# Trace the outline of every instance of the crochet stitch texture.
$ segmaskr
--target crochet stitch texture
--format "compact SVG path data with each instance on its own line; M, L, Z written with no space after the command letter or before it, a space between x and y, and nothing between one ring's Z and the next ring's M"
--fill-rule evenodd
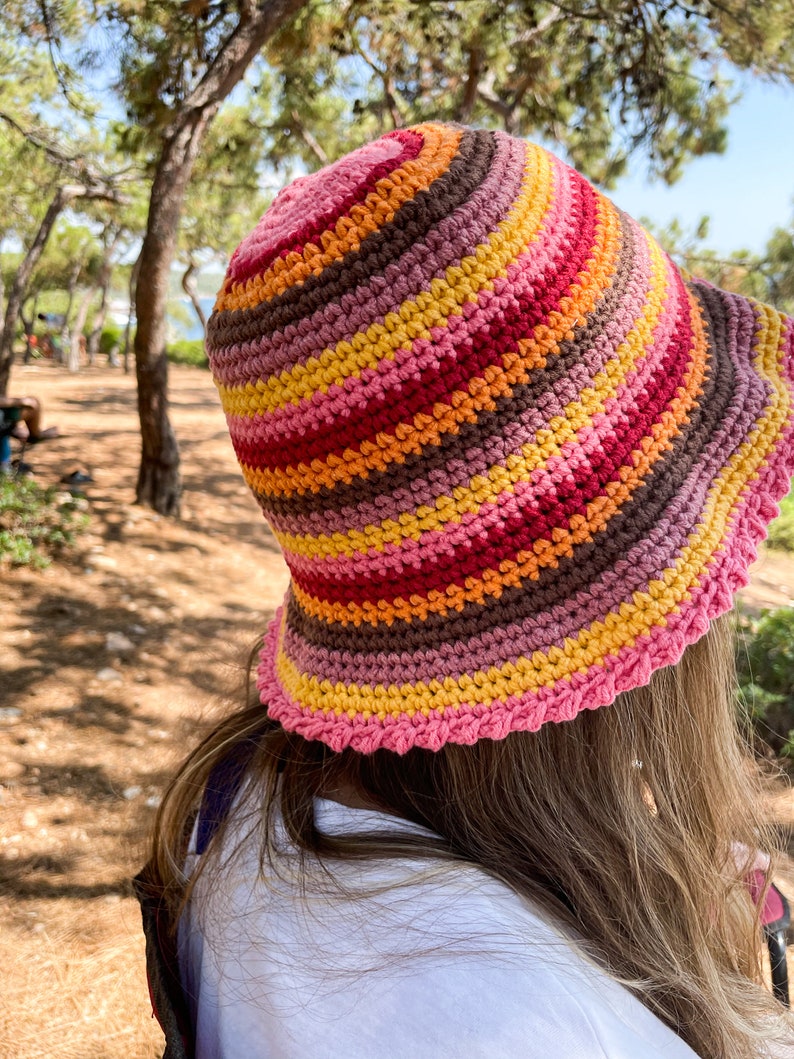
M233 256L207 332L210 360L242 471L282 547L293 580L266 636L257 676L262 702L285 727L339 749L407 751L505 736L611 703L621 691L647 683L653 670L674 662L732 602L793 472L794 321L770 308L682 275L648 233L569 167L541 148L508 135L431 123L389 134L282 191Z

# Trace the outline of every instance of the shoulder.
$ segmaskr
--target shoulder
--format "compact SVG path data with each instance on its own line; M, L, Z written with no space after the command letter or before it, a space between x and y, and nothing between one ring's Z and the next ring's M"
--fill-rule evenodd
M473 867L407 860L352 862L341 865L333 887L291 877L288 862L280 878L261 879L254 856L243 851L209 891L200 891L182 930L183 975L188 978L204 1034L232 1038L248 1025L269 1047L253 1055L368 1057L387 1049L391 1059L436 1059L440 1056L583 1059L690 1058L694 1054L634 997L590 964L523 899L482 871ZM331 810L324 818L330 829L343 817ZM214 1055L241 1054L231 1049L216 1048Z

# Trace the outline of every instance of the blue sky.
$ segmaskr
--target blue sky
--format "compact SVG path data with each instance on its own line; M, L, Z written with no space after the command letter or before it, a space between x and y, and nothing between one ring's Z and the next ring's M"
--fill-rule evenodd
M640 158L634 164L632 173L621 181L609 195L617 204L636 218L646 217L661 228L676 216L688 228L694 228L705 213L711 220L707 245L722 253L740 249L761 250L775 226L785 227L794 223L794 86L780 86L747 79L741 100L731 109L728 121L729 137L726 153L693 160L688 164L681 179L670 189L660 182L648 183Z

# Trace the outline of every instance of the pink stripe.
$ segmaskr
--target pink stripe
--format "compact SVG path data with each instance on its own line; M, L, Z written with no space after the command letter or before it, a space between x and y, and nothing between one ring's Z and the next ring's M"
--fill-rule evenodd
M772 394L771 386L766 386L738 359L735 342L738 334L739 348L748 349L754 320L751 308L737 298L731 305L735 312L731 353L740 379L733 411L705 449L702 458L648 539L639 543L614 568L606 571L588 590L536 617L436 650L421 651L408 660L404 655L350 655L312 647L290 632L285 641L285 649L303 672L316 673L335 681L403 683L464 674L528 656L553 644L561 648L565 637L571 637L624 602L631 602L633 591L645 591L650 581L660 579L663 572L679 557L699 519L716 476L760 419ZM736 521L745 503L737 507Z
M424 143L423 137L407 130L390 134L363 146L349 155L314 173L298 178L282 189L250 235L245 238L232 256L225 285L243 283L270 266L277 256L284 256L290 249L301 249L300 232L310 233L308 238L317 238L320 231L328 228L357 201L362 201L377 181L408 160L418 155Z
M518 292L522 294L555 270L554 253L564 226L560 221L554 244L546 242L535 244L508 267L507 276L495 282L493 290L480 290L476 302L464 303L461 314L450 317L446 326L431 328L431 340L417 339L410 347L397 349L393 359L382 359L376 369L364 369L359 376L346 379L343 387L333 385L326 394L318 393L298 404L288 404L271 413L253 418L230 416L228 420L233 439L256 439L265 452L269 440L286 433L294 434L309 433L324 424L331 424L352 414L359 414L375 399L405 384L406 379L437 366L444 358L453 356L456 346L477 330L491 328ZM555 231L556 213L567 205L568 193L554 197L554 207L544 223L543 231Z
M444 713L389 716L383 720L345 717L308 711L290 699L277 680L274 667L281 610L269 628L259 665L258 688L271 716L308 739L321 739L337 752L349 746L366 754L383 747L402 754L415 745L436 751L446 742L469 744L483 737L500 739L511 731L536 730L545 722L570 720L583 709L595 709L613 702L619 693L647 683L653 670L677 663L686 647L704 635L710 621L732 608L733 593L749 581L748 568L756 558L757 546L766 534L766 523L775 513L774 503L787 494L794 467L794 429L791 419L767 465L760 472L753 491L735 515L732 535L726 539L724 549L715 553L707 583L692 590L690 602L667 616L666 626L656 626L632 647L622 649L582 673L576 673L552 686L489 706L466 706ZM792 361L785 366L791 380ZM789 340L789 357L794 353Z
M681 308L674 273L670 271L667 298L653 338L645 353L601 413L571 441L562 446L562 456L552 458L545 467L532 472L532 482L518 482L511 493L501 493L495 502L482 505L478 514L466 513L460 523L447 523L443 530L425 530L418 542L407 538L402 546L389 546L383 553L372 548L366 555L312 560L285 549L285 558L295 576L317 573L326 578L353 579L374 569L383 576L404 566L430 563L461 548L498 523L515 519L529 519L541 513L543 497L557 495L561 479L592 463L592 459L610 448L605 441L614 437L635 412L642 413L641 400L657 365L654 354L667 346ZM409 506L399 506L403 499L396 491L387 505L378 505L378 522L407 510L416 511L423 503L432 507L440 494L439 481L416 483L405 500ZM645 303L647 291L638 282L625 296L618 322L621 332L611 351L626 337ZM449 484L448 494L458 484L468 485L475 475L485 473L488 467L503 464L508 454L500 447L480 446L477 461L464 464L465 479ZM539 417L541 428L562 411L551 402ZM643 258L637 260L637 273L647 272L648 257L643 247ZM523 430L514 453L533 436ZM334 532L326 525L324 533Z
M217 379L227 386L268 378L303 362L342 341L350 341L358 331L383 320L388 313L398 311L402 303L427 288L434 277L442 277L447 267L457 263L492 232L509 211L522 186L526 149L522 142L497 132L495 153L491 169L483 183L468 200L441 221L419 242L379 274L343 296L340 301L326 304L311 316L274 333L251 342L213 351L213 370Z

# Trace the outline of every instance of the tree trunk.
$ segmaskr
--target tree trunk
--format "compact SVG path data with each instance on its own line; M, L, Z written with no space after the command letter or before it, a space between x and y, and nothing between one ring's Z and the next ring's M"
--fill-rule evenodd
M33 355L33 345L32 341L35 327L35 323L37 316L37 309L39 292L36 290L32 297L32 305L30 314L26 317L24 311L24 303L20 308L19 317L22 323L25 339L25 350L23 358L23 362L28 365Z
M178 447L168 415L168 365L166 353L166 308L169 289L170 268L174 257L179 219L187 183L208 123L214 115L216 107L201 114L193 114L164 144L152 186L146 234L143 241L135 299L137 325L134 342L142 448L135 502L151 506L161 514L179 516L181 488Z
M105 244L105 248L97 279L97 287L101 292L100 303L97 311L94 316L91 329L86 343L87 357L89 366L93 366L99 351L100 339L106 316L108 295L114 266L113 259L113 254L120 238L120 232L117 231L111 241ZM106 227L103 238L107 238L109 228Z
M74 186L62 186L56 190L34 239L18 268L9 293L0 341L0 397L7 394L10 373L13 360L13 344L20 311L31 275L40 258L56 220L60 213L70 202L84 193L84 189Z
M190 258L187 268L183 274L181 284L183 289L190 300L199 321L202 331L202 338L206 338L207 318L200 301L194 277L197 267L194 261Z
M175 253L178 226L187 184L208 128L224 100L236 86L267 39L305 4L307 0L272 0L259 8L251 1L243 5L239 25L220 47L206 74L186 99L166 132L153 179L146 230L141 251L135 303L137 322L135 347L138 400L142 442L141 459L135 502L149 505L162 514L179 515L181 488L178 446L168 417L166 339L166 309L170 269Z
M68 363L70 371L78 371L79 361L75 367L71 368L71 337L70 320L75 294L77 287L80 273L83 267L83 262L78 260L73 267L67 288L67 304L63 316L63 322L59 338L60 344L60 354L59 358L61 363Z
M100 303L92 321L91 329L88 336L86 346L88 365L94 367L100 348L100 343L107 313L107 301L109 290L109 282L101 288Z
M162 514L179 516L182 486L179 465L179 450L168 416L167 377L167 359L164 353L159 357L142 364L136 359L139 416L141 427L142 455L138 478L136 502L149 504Z
M129 355L131 340L131 336L132 322L135 312L134 308L137 295L137 284L140 271L140 263L141 259L139 254L130 272L129 287L129 309L124 334L123 365L125 375L129 373Z
M97 293L98 287L94 284L85 293L80 303L71 331L71 339L68 357L68 371L73 372L79 371L80 366L81 340L91 302Z
M2 270L0 267L0 307L2 307L5 290ZM3 347L4 323L4 315L0 310L0 351ZM2 250L4 239L0 239L0 250Z

